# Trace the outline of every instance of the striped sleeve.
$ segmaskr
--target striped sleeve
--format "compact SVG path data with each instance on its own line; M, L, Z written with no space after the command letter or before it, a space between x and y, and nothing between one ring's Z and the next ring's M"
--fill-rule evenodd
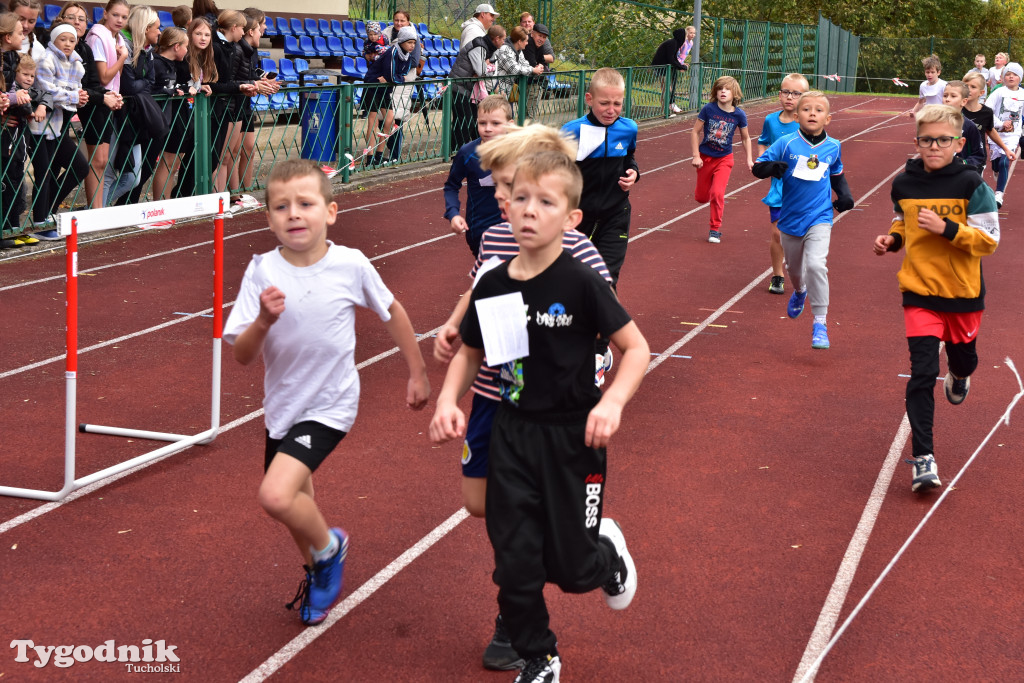
M578 231L573 230L563 234L563 248L569 251L571 256L594 269L607 281L611 284L612 280L606 264L598 251L591 241Z

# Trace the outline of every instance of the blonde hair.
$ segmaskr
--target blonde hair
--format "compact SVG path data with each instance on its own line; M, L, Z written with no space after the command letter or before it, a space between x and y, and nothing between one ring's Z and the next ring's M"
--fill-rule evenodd
M962 79L963 83L968 83L972 81L981 81L981 87L983 91L987 84L986 79L981 73L972 71L965 74Z
M613 88L624 91L625 87L625 81L620 72L613 68L609 67L603 67L594 72L589 85L587 91L592 94L598 89L603 88Z
M563 180L563 189L570 211L577 209L579 205L583 182L582 176L573 158L565 154L552 151L542 151L528 155L519 161L513 185L521 179L532 180L536 182L545 177L551 175L557 176Z
M809 82L805 76L799 73L791 73L782 78L782 83L788 80L798 80L802 82L806 88L809 88ZM781 88L781 82L780 85Z
M717 98L717 92L724 89L729 88L733 93L732 105L736 107L743 99L743 93L737 80L731 76L721 76L713 84L709 101L714 102Z
M916 113L916 128L919 133L922 125L934 123L947 124L958 132L963 130L963 117L961 112L955 108L946 105L930 104L923 107Z
M934 69L940 72L942 67L939 57L935 54L931 54L921 60L922 65L925 70Z
M242 12L234 10L222 10L217 17L217 26L223 31L235 27L240 27L244 28L246 24L246 17Z
M970 95L969 89L966 83L961 80L948 81L944 89L947 88L953 88L961 93L963 99L966 100Z
M37 68L37 63L29 53L21 53L15 72L35 72Z
M271 189L276 184L284 184L299 178L310 177L319 181L319 191L327 205L334 201L332 187L329 179L322 170L320 164L308 159L288 159L274 165L266 183L265 197L268 211L270 210L271 198Z
M131 8L127 24L128 31L132 38L132 45L133 49L132 62L133 66L137 66L139 58L145 50L145 34L148 28L154 24L159 25L160 20L158 14L150 6L138 5Z
M830 111L830 102L824 92L815 90L809 91L802 94L797 103L798 109L805 99L821 99L825 101L828 108Z
M477 152L481 167L486 171L515 165L518 160L530 154L545 151L556 152L574 160L577 152L577 144L574 138L562 134L560 130L543 124L532 124L524 127L509 125L507 134L491 140L479 146Z
M1004 52L999 52L995 55L995 59L996 58L1002 57L1005 62L1009 64L1009 57L1008 53Z
M501 94L492 94L482 99L478 105L478 114L482 114L500 110L504 112L507 120L511 121L513 118L513 111L511 105L505 95Z

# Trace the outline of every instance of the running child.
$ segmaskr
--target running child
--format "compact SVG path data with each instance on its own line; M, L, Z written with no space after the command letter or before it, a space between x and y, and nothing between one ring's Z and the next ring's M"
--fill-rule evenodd
M941 61L935 53L921 60L924 70L925 80L919 85L919 100L912 109L904 114L909 117L913 117L925 104L941 104L946 82L939 78L941 71Z
M988 80L988 85L990 89L996 89L1002 85L1002 80L1003 70L1009 61L1008 53L1000 52L995 55L994 60L995 67L989 69Z
M487 367L485 360L472 384L473 398L462 451L462 491L465 507L474 517L484 517L485 508L489 447L492 424L501 399L497 369ZM490 171L498 206L507 206L518 160L535 153L547 151L565 154L570 160L575 158L576 146L552 127L535 124L521 129L513 126L507 134L480 145L478 152L480 167ZM469 276L474 279L496 263L512 260L520 251L510 225L506 221L491 226L483 233L476 262ZM493 670L509 670L521 668L525 663L512 647L500 614L496 617L494 634L483 655L483 667ZM453 346L473 292L471 287L460 299L454 311L435 337L434 355L437 360L448 364L454 354ZM606 266L593 244L577 229L563 232L562 247L576 259L590 266L610 283L611 279Z
M976 74L982 77L984 85L981 95L979 97L979 102L983 104L988 93L988 86L989 70L986 66L986 56L980 53L975 56L974 63L974 67L967 72L970 74ZM963 80L966 82L966 76Z
M763 154L774 142L783 136L797 131L799 127L796 117L796 107L800 96L809 89L808 81L800 74L793 73L785 77L780 85L779 98L782 110L770 114L766 117L762 131L757 141L759 155ZM772 266L772 274L768 290L772 294L784 294L784 255L777 223L781 206L782 188L780 179L772 178L769 191L761 201L769 207L771 228L770 245L770 255Z
M224 340L234 345L234 359L247 366L262 353L265 363L265 398L266 444L259 500L265 511L288 528L304 560L305 578L296 599L303 624L322 623L342 589L342 575L350 538L341 528L329 528L313 498L312 474L352 427L358 407L359 381L354 362L356 304L376 312L400 349L410 372L405 400L412 409L423 409L430 391L426 370L409 317L362 253L327 241L327 227L334 224L337 211L328 179L314 161L293 159L276 164L267 181L266 197L268 221L281 246L267 253L253 257L246 270L236 303L225 326Z
M452 232L458 235L463 235L473 255L477 257L481 236L486 229L501 222L502 211L495 197L496 187L493 175L481 167L478 150L481 145L504 134L513 117L512 107L504 95L488 95L477 106L477 122L478 138L462 146L453 159L449 174L443 188L445 207L444 218L450 221ZM464 179L467 185L467 202L465 219L460 213L460 191Z
M999 219L993 192L979 176L953 160L963 143L959 135L962 128L962 115L952 107L926 106L917 114L915 146L920 158L907 160L905 171L894 179L891 194L895 213L889 233L875 238L872 250L878 255L905 249L898 280L902 294L906 332L911 362L911 375L906 388L906 410L912 433L913 491L924 491L940 486L933 446L934 388L940 365L939 344L944 341L949 370L943 384L947 400L956 406L964 401L970 389L970 377L979 364L975 346L984 307L985 286L982 275L981 258L996 251L1000 237Z
M965 142L960 151L956 154L956 158L980 174L984 171L986 163L986 147L982 135L977 126L964 116L962 136ZM945 87L943 97L943 104L958 110L962 110L964 104L969 95L969 87L962 81L949 81Z
M710 202L710 219L708 243L719 244L722 237L722 221L725 199L725 189L734 164L733 143L735 131L739 128L749 170L754 164L745 111L737 107L743 98L742 91L736 79L730 76L724 76L717 79L712 88L710 101L701 109L691 134L692 164L697 170L697 181L694 198L700 203Z
M1002 147L989 143L993 172L996 176L996 187L995 198L997 207L1001 208L1008 179L1009 169L1009 157L1004 153L1003 148L1016 152L1021 139L1022 129L1021 113L1024 108L1024 91L1019 88L1024 73L1024 69L1019 63L1011 62L1004 67L1002 76L1003 86L991 92L986 105L992 109L996 130L1004 143Z
M463 345L451 362L429 431L434 443L464 436L467 422L456 402L470 385L488 351L488 362L499 366L502 401L495 416L490 447L486 505L488 534L495 552L499 605L512 645L526 662L516 681L558 681L561 664L543 593L547 581L567 592L582 593L601 587L611 609L626 609L635 594L637 574L619 525L601 515L606 478L606 445L619 426L622 409L638 388L649 361L649 346L608 285L598 274L563 251L562 234L577 225L583 216L577 207L582 185L580 170L563 153L543 152L519 161L508 206L510 222L520 249L519 255L480 276L460 329ZM603 396L595 385L590 363L597 334L609 337L623 353L619 371ZM495 321L511 317L522 321L515 342L528 344L528 355L494 353Z
M783 179L783 195L778 224L787 267L794 289L787 306L788 317L795 318L801 314L809 296L814 319L812 330L812 349L828 349L830 345L827 328L829 289L827 262L834 209L840 213L852 209L854 202L845 178L839 141L828 136L825 129L831 119L829 99L820 91L810 91L801 96L797 109L798 131L776 141L754 164L752 172L758 178L774 177ZM832 202L833 190L838 198Z
M961 111L962 115L976 127L983 139L999 147L1011 163L1016 157L1014 151L1008 148L994 128L994 113L991 108L982 104L981 96L985 91L986 83L982 74L972 71L964 75L964 82L968 89L968 94Z

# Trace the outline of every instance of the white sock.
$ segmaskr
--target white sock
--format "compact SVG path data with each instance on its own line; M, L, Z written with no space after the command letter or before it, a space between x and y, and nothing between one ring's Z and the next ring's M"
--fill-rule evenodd
M814 315L814 323L817 323L827 327L826 316L824 315Z
M338 540L334 534L329 532L330 539L328 545L323 550L317 550L312 546L309 547L312 554L312 558L315 563L328 559L338 552L340 545Z

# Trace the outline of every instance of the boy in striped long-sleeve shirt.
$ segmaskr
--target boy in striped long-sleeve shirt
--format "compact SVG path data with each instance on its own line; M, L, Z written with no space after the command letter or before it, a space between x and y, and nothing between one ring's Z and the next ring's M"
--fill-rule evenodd
M970 376L979 364L975 347L984 305L985 288L980 258L994 252L1001 236L994 193L977 173L953 159L964 143L961 133L964 118L958 110L944 105L925 105L917 115L916 145L921 158L908 160L905 171L894 179L891 193L895 214L889 233L876 237L873 247L877 256L906 248L898 279L903 301L906 332L911 358L911 375L906 387L906 409L912 432L913 491L923 491L940 486L933 449L934 385L939 369L939 343L944 341L949 370L943 384L947 400L956 406L964 401L970 388Z
M501 400L498 382L499 369L490 367L484 362L471 387L474 394L462 452L462 489L465 507L474 516L483 518L485 508L488 449L493 421ZM516 161L528 153L555 151L576 158L575 142L560 135L556 129L535 123L522 129L510 125L510 132L480 146L477 153L482 167L491 171L498 205L504 212L516 170ZM477 259L470 273L475 284L484 273L519 254L519 248L509 223L504 222L486 229L481 237ZM496 620L495 633L483 656L484 668L498 670L520 669L524 662L512 647L499 615ZM437 360L448 363L454 355L453 343L468 308L472 292L472 286L461 298L455 309L435 338L434 355ZM563 234L562 245L573 257L595 269L611 285L611 278L607 266L594 245L580 232L571 229Z

